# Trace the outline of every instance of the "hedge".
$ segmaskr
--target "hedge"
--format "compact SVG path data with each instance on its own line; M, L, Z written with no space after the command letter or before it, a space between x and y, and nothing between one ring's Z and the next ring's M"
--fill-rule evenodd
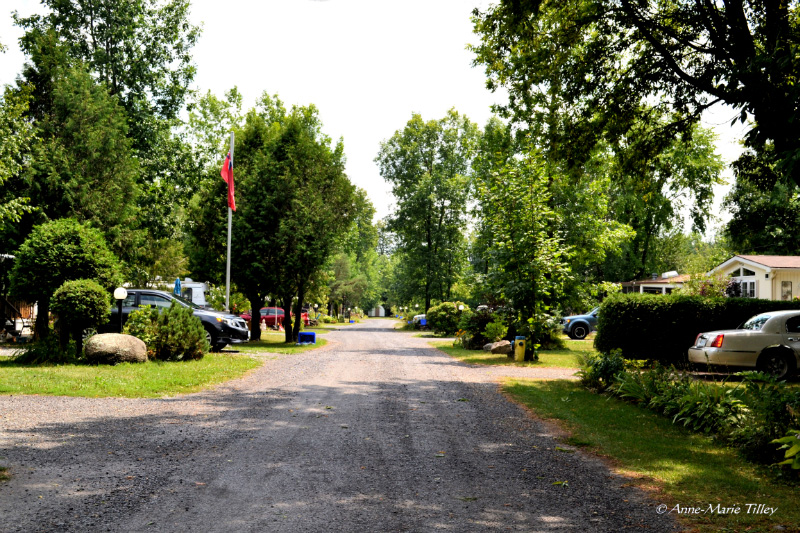
M601 306L598 315L597 335L593 344L598 351L607 353L620 348L624 357L630 359L650 359L674 363L686 361L688 348L692 346L699 333L717 330L734 329L752 316L769 311L796 309L800 310L800 302L790 301L779 301L745 298L710 298L697 296L630 294L617 294L606 299Z

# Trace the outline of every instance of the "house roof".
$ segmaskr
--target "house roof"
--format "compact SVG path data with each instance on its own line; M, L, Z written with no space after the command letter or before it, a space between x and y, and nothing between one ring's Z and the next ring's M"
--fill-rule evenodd
M764 255L739 255L734 258L740 258L771 268L796 268L800 269L800 256L786 256Z
M669 285L673 284L684 283L690 279L691 275L687 274L666 278L662 278L660 277L656 279L649 278L621 283L624 285Z

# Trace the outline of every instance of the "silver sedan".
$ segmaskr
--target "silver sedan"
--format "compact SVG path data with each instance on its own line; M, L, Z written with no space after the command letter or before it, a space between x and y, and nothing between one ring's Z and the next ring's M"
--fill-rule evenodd
M798 369L800 346L800 310L761 313L749 319L739 329L708 332L699 334L694 345L688 351L688 360L693 363L738 367L755 368L771 374L780 379L788 378Z

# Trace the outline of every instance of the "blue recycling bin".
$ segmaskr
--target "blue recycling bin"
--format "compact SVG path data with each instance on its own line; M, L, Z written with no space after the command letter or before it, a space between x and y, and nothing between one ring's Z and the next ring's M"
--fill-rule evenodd
M299 332L298 335L298 343L309 342L315 344L316 342L316 332Z
M420 324L421 326L425 326L427 325L427 321L426 318L422 318L421 320L420 318Z

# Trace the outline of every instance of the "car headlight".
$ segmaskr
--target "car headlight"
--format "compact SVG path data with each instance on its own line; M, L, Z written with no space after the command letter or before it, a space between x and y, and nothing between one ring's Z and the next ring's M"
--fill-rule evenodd
M572 321L569 319L563 319L563 323L566 324L568 324Z
M220 317L216 317L216 319L217 321L225 324L232 327L234 326L233 320L231 319Z

